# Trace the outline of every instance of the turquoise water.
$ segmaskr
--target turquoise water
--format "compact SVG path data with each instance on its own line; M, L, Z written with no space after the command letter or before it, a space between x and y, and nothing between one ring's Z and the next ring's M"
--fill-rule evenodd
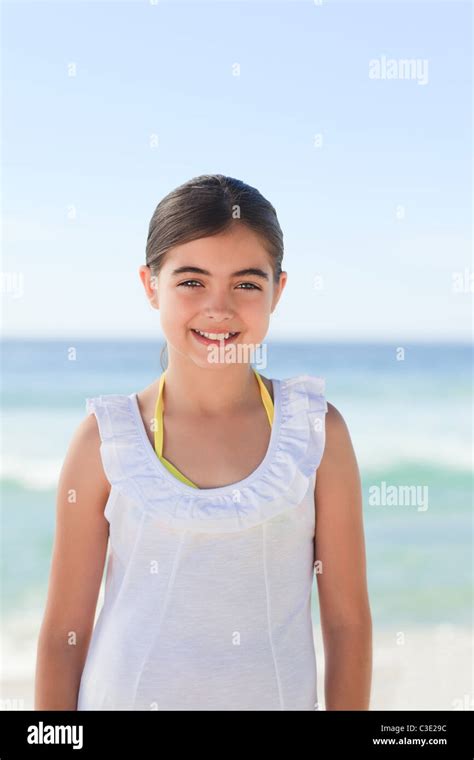
M282 378L305 372L326 378L326 398L341 411L349 428L362 476L369 590L374 623L381 625L446 622L470 625L472 604L472 349L465 345L405 345L405 361L396 361L396 344L302 344L267 343L267 368L257 367L265 376ZM3 345L2 402L3 414L2 501L2 592L3 614L8 617L31 612L35 620L43 608L50 565L55 515L55 484L72 433L85 414L85 397L108 393L129 393L147 386L161 371L159 360L162 342L74 341L75 360L68 359L69 342L60 340L37 342L4 341ZM376 506L370 503L371 487L427 486L427 509L401 503ZM313 599L314 611L318 616L316 592Z

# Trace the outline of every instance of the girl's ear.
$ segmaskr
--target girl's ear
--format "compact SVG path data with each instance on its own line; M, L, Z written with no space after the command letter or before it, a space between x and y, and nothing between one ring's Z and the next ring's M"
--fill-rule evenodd
M276 307L286 284L287 280L287 271L282 271L280 275L280 279L278 285L276 286L272 303L271 312L272 314Z
M153 308L159 308L158 296L157 277L156 275L152 275L149 265L141 265L139 268L139 275L145 290L147 298Z

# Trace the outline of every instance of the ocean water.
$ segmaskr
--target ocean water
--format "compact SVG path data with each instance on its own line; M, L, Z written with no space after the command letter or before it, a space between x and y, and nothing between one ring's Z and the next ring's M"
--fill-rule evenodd
M267 343L267 367L257 367L264 376L282 378L305 372L326 378L326 399L340 410L348 426L361 472L369 591L374 626L400 629L421 624L472 625L472 346L457 344L405 344L403 361L397 358L397 344L309 344L293 343ZM161 373L160 354L163 342L113 341L9 341L2 343L2 505L1 560L2 638L8 676L15 677L23 670L31 676L31 660L22 656L36 641L45 604L55 522L55 487L70 437L85 414L85 397L109 393L130 393L146 386ZM315 585L312 603L316 621L320 618ZM414 488L408 501L401 496L410 487ZM377 492L382 495L382 504L373 503Z

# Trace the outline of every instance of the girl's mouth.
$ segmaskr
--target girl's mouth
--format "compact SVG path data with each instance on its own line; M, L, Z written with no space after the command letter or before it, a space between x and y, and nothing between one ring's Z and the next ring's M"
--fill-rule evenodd
M197 341L205 345L218 345L216 346L231 344L240 334L240 332L233 332L221 333L217 334L215 333L211 333L201 334L201 332L195 329L191 328L191 332L192 332ZM217 336L212 338L206 336L210 335Z

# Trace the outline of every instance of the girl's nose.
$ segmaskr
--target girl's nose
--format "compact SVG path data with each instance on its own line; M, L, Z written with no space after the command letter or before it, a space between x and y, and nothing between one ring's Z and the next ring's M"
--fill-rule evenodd
M234 315L234 311L230 308L224 305L220 304L216 304L212 305L208 305L203 312L205 317L213 320L217 323L226 320L231 320Z

